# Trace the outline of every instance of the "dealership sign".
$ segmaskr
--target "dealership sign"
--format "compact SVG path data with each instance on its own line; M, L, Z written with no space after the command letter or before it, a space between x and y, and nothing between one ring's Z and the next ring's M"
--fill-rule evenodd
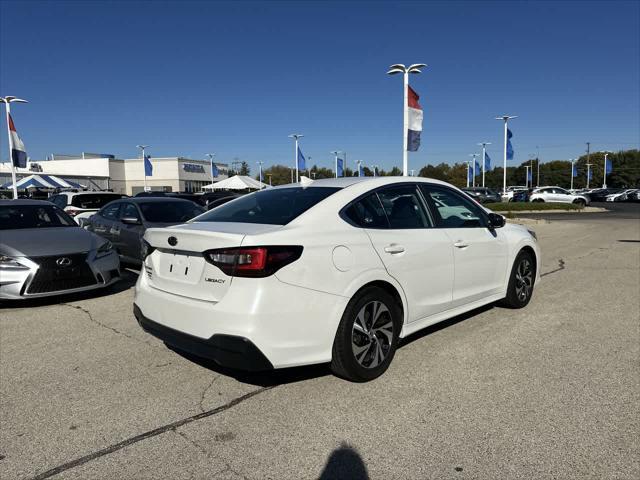
M192 164L186 163L182 165L185 172L196 173L203 173L204 175L205 171L203 165L197 164Z

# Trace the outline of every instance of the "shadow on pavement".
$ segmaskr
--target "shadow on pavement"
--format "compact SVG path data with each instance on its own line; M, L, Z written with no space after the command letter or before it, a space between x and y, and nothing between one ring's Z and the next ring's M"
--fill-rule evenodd
M138 273L124 268L121 272L121 279L115 283L108 287L76 293L63 295L56 295L47 297L19 300L9 300L3 301L0 305L0 309L5 308L29 308L47 306L79 301L83 300L103 297L123 292L133 287L137 281Z
M340 447L334 450L329 457L325 466L319 477L319 480L367 480L370 478L368 474L366 466L357 450L347 444L343 443Z

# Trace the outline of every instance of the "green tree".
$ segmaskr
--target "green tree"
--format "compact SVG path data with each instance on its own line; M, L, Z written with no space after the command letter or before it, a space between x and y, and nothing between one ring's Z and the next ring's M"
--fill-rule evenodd
M239 175L248 176L250 173L250 169L249 165L246 161L242 161L241 164L239 171Z

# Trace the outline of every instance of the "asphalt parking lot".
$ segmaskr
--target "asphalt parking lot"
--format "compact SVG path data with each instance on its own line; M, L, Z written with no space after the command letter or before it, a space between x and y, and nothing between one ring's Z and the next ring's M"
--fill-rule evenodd
M332 376L324 365L249 376L221 370L210 364L178 354L139 328L132 314L134 272L111 291L26 304L9 304L0 309L0 470L3 479L170 478L174 479L427 478L588 478L635 479L640 477L640 206L630 204L608 213L534 215L541 221L535 226L543 252L543 277L528 308L516 311L491 306L437 325L406 340L385 376L366 384L352 384Z

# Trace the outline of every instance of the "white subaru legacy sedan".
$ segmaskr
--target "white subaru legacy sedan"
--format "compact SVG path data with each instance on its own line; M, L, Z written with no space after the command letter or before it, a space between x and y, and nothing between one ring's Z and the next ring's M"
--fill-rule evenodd
M142 328L176 349L214 360L221 366L252 371L329 362L335 374L354 381L369 381L385 372L393 358L400 339L433 324L498 300L511 309L527 306L540 271L540 251L534 233L519 225L505 224L504 217L485 210L458 189L438 180L408 177L330 178L273 188L246 195L199 216L184 225L146 230L143 245L143 268L136 286L134 313Z

